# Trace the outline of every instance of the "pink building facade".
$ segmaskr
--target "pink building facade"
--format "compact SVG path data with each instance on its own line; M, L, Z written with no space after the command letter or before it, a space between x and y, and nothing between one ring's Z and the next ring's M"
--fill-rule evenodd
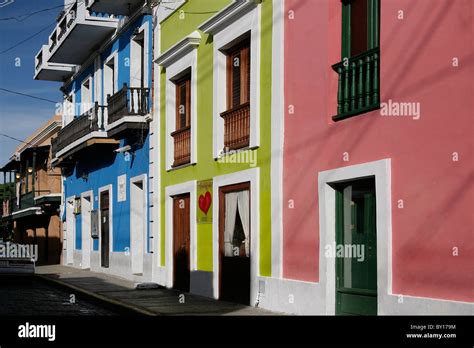
M406 0L363 1L315 0L282 0L274 3L273 51L273 147L283 147L283 156L276 154L272 161L274 202L277 198L283 203L276 207L274 216L283 216L273 220L274 276L280 279L273 294L279 293L267 307L298 313L327 314L472 314L474 298L473 177L473 87L474 65L472 31L474 4L469 0L410 1ZM357 239L365 251L365 263L337 259L338 244L357 244ZM369 306L376 312L363 312ZM345 12L352 5L352 12Z

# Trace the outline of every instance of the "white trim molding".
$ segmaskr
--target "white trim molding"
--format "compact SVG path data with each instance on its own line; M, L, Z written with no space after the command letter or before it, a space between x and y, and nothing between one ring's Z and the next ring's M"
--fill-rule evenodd
M182 77L184 73L190 69L191 73L191 94L190 98L191 108L191 126L191 155L190 164L197 164L197 118L197 102L198 98L197 77L197 60L198 58L196 46L186 54L181 56L170 65L166 67L166 110L165 127L166 133L165 138L166 142L165 155L166 170L171 170L174 160L174 139L170 134L176 130L176 86L175 82Z
M138 274L142 275L144 272L145 254L149 254L148 245L149 245L148 226L149 217L148 210L148 187L147 174L142 174L137 176L136 176L129 179L130 203L130 251L131 273L134 274ZM134 188L133 186L141 182L143 198L142 206L132 206L135 196L133 192ZM134 231L135 222L136 217L133 212L133 208L137 209L142 215L142 231ZM138 255L134 254L136 249L135 244L135 242L141 242L141 253ZM140 245L136 248L140 251ZM141 241L139 237L143 237Z
M273 23L272 46L272 77L273 85L272 90L271 135L271 180L272 210L271 214L272 224L272 269L272 278L282 278L283 272L283 179L284 153L284 123L285 117L284 96L284 41L285 1L277 1L273 3Z
M220 157L224 148L224 121L220 115L223 112L227 110L227 102L226 93L227 87L226 50L230 48L236 43L245 35L250 33L250 67L251 71L250 92L250 135L249 148L257 148L260 144L260 79L261 37L261 7L254 2L246 1L235 1L216 15L202 25L200 29L213 35L214 48L213 69L213 157L216 159Z
M134 43L135 39L135 35L130 36L130 66L129 87L140 87L140 78L137 78L136 74L143 74L144 87L148 88L150 84L149 67L149 63L151 58L150 45L150 23L147 21L137 28L139 34L143 33L143 39L144 61L143 71L140 71L140 64L138 59L140 58L138 50L138 46Z
M231 24L251 11L257 6L260 1L252 0L234 0L234 1L215 15L202 24L199 28L202 31L214 35L227 27Z
M200 45L201 40L201 36L198 31L194 31L179 42L173 46L156 58L155 63L159 64L165 68L169 67L172 64L181 59Z
M258 301L258 295L259 291L258 286L259 266L260 252L259 254L260 243L260 220L259 216L260 206L260 169L259 167L214 177L213 180L213 218L212 227L213 259L213 295L215 299L219 299L219 206L219 189L222 187L246 182L250 182L250 245L251 269L250 292L251 306L255 305Z
M81 229L82 249L81 247L82 255L81 268L85 269L89 269L90 267L91 254L93 249L93 240L91 236L91 231L92 225L91 214L86 215L84 209L87 205L85 201L86 201L88 197L89 202L90 210L94 210L94 195L93 190L83 192L80 196L81 200Z
M161 107L161 69L156 62L153 62L153 86L154 90L153 97L152 119L149 125L150 128L149 133L149 189L150 217L149 221L150 229L150 237L152 240L150 253L152 253L151 280L162 285L165 284L161 264L161 185L160 181L161 161L161 152L160 135L161 129L160 125L162 116L160 111ZM152 37L154 41L153 48L153 57L157 57L161 50L161 27L159 23L159 19L165 9L156 6L153 10L153 20L154 24L152 28L153 33Z
M337 168L321 172L318 177L320 250L319 265L319 282L310 282L272 277L258 277L259 282L263 284L261 293L259 293L259 306L270 310L303 315L335 315L335 258L325 258L325 246L334 244L336 238L335 223L336 205L335 190L330 184L370 177L375 178L376 194L377 234L377 306L379 315L472 315L474 311L474 304L470 303L392 294L392 228L391 205L391 159L383 159L377 161Z
M66 254L64 260L64 265L70 265L74 264L74 256L76 232L76 218L74 214L74 204L76 197L75 195L67 197L65 201L66 207L65 206L66 212L66 223L62 225L66 227L66 232L63 237L63 246L65 246Z
M171 186L167 186L165 190L165 233L166 281L166 286L170 288L173 286L173 274L174 270L173 259L174 258L173 251L174 234L173 225L173 196L189 193L190 195L190 268L191 272L197 269L197 236L196 207L197 183L198 181L195 180Z
M161 6L155 7L156 9L154 13L154 14L156 18L156 22L158 26L166 19L170 16L180 7L188 0L174 0L170 2L168 1L165 6Z
M325 283L326 297L326 314L335 315L335 286L336 280L335 267L335 258L325 258L325 245L332 245L336 240L336 222L335 218L336 212L336 190L328 184L370 177L375 177L376 195L377 239L377 286L378 310L380 311L384 296L391 294L392 280L392 263L391 252L392 248L391 201L391 159L382 160L328 170L319 173L318 181L320 225L319 267L321 283Z
M109 268L110 266L110 256L113 252L113 241L114 237L113 232L113 209L114 203L113 185L109 184L99 188L98 193L99 225L98 223L99 230L98 247L99 255L101 255L101 226L102 226L101 222L102 218L101 213L101 193L109 190Z

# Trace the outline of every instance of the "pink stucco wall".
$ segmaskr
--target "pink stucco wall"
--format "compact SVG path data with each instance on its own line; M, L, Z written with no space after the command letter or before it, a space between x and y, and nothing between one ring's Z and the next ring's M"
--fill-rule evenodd
M474 238L473 131L474 101L473 78L474 74L473 19L474 3L470 0L383 0L381 6L381 101L421 102L421 117L418 121L407 117L383 117L376 111L337 122L330 118L336 114L337 76L329 66L340 61L341 29L341 5L339 0L286 0L286 11L294 10L295 18L285 20L285 104L294 105L295 115L285 115L284 164L284 228L283 271L286 278L319 282L319 238L318 173L325 170L388 158L392 158L392 213L393 293L463 301L474 301ZM459 58L459 68L452 67L453 56ZM343 162L343 152L349 152L350 162ZM452 161L452 152L459 153L459 162ZM399 199L405 201L403 210L396 207ZM404 20L397 19L399 9L404 11ZM459 248L459 256L453 256L453 247ZM287 203L291 200L295 203L293 209Z

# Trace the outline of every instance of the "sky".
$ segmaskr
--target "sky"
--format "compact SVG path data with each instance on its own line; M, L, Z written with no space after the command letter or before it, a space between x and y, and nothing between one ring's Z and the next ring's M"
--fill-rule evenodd
M49 36L52 32L56 23L56 17L61 10L60 6L64 4L64 0L0 0L0 132L9 136L20 139L25 139L35 130L54 115L56 104L8 93L1 90L3 88L59 102L63 99L60 90L61 82L40 81L33 79L34 73L35 56L43 45L47 43ZM0 167L6 163L15 149L20 143L0 134ZM38 32L49 25L51 25L36 36L7 52L4 51ZM52 9L26 17L25 15L45 9ZM7 19L15 16L17 19Z

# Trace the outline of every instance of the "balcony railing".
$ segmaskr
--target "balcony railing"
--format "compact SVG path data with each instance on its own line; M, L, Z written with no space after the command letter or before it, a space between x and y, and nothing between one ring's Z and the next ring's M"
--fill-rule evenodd
M57 44L57 40L56 37L52 37L49 49L50 52L52 52L54 48L55 48Z
M332 66L333 70L337 72L339 76L338 81L338 88L337 103L338 101L337 115L332 117L335 121L380 108L379 86L379 68L380 64L379 57L379 48L373 48L361 54L347 59Z
M108 120L108 124L115 122L126 116L142 116L149 113L149 88L141 88L129 87L125 83L122 89L113 95L112 96L108 95L107 98Z
M34 207L35 205L34 199L35 195L34 191L30 191L20 196L20 205L18 206L15 205L13 210L14 212L17 211Z
M56 21L59 23L66 14L66 12L64 9L60 11L56 18Z
M67 64L82 65L112 33L116 30L119 23L118 19L111 16L97 16L92 13L85 7L84 0L73 0L64 8L64 12L58 18L58 23L50 36L49 45L49 51L51 54L47 63Z
M43 62L43 58L42 54L41 54L37 56L37 62L35 68L37 70L38 70L40 66L41 66Z
M66 21L66 19L64 18L59 25L59 28L58 41L62 40L61 39L65 34L67 30Z
M224 120L224 143L225 151L238 149L247 147L249 146L250 132L250 103L248 102L224 112L220 115Z
M173 167L174 167L190 163L191 151L191 128L188 126L174 132L170 134L174 139L174 160Z
M52 150L53 156L70 144L88 134L92 132L100 130L98 121L103 118L103 111L104 107L100 105L96 102L92 108L80 116L76 118L59 131L58 136L52 139Z

